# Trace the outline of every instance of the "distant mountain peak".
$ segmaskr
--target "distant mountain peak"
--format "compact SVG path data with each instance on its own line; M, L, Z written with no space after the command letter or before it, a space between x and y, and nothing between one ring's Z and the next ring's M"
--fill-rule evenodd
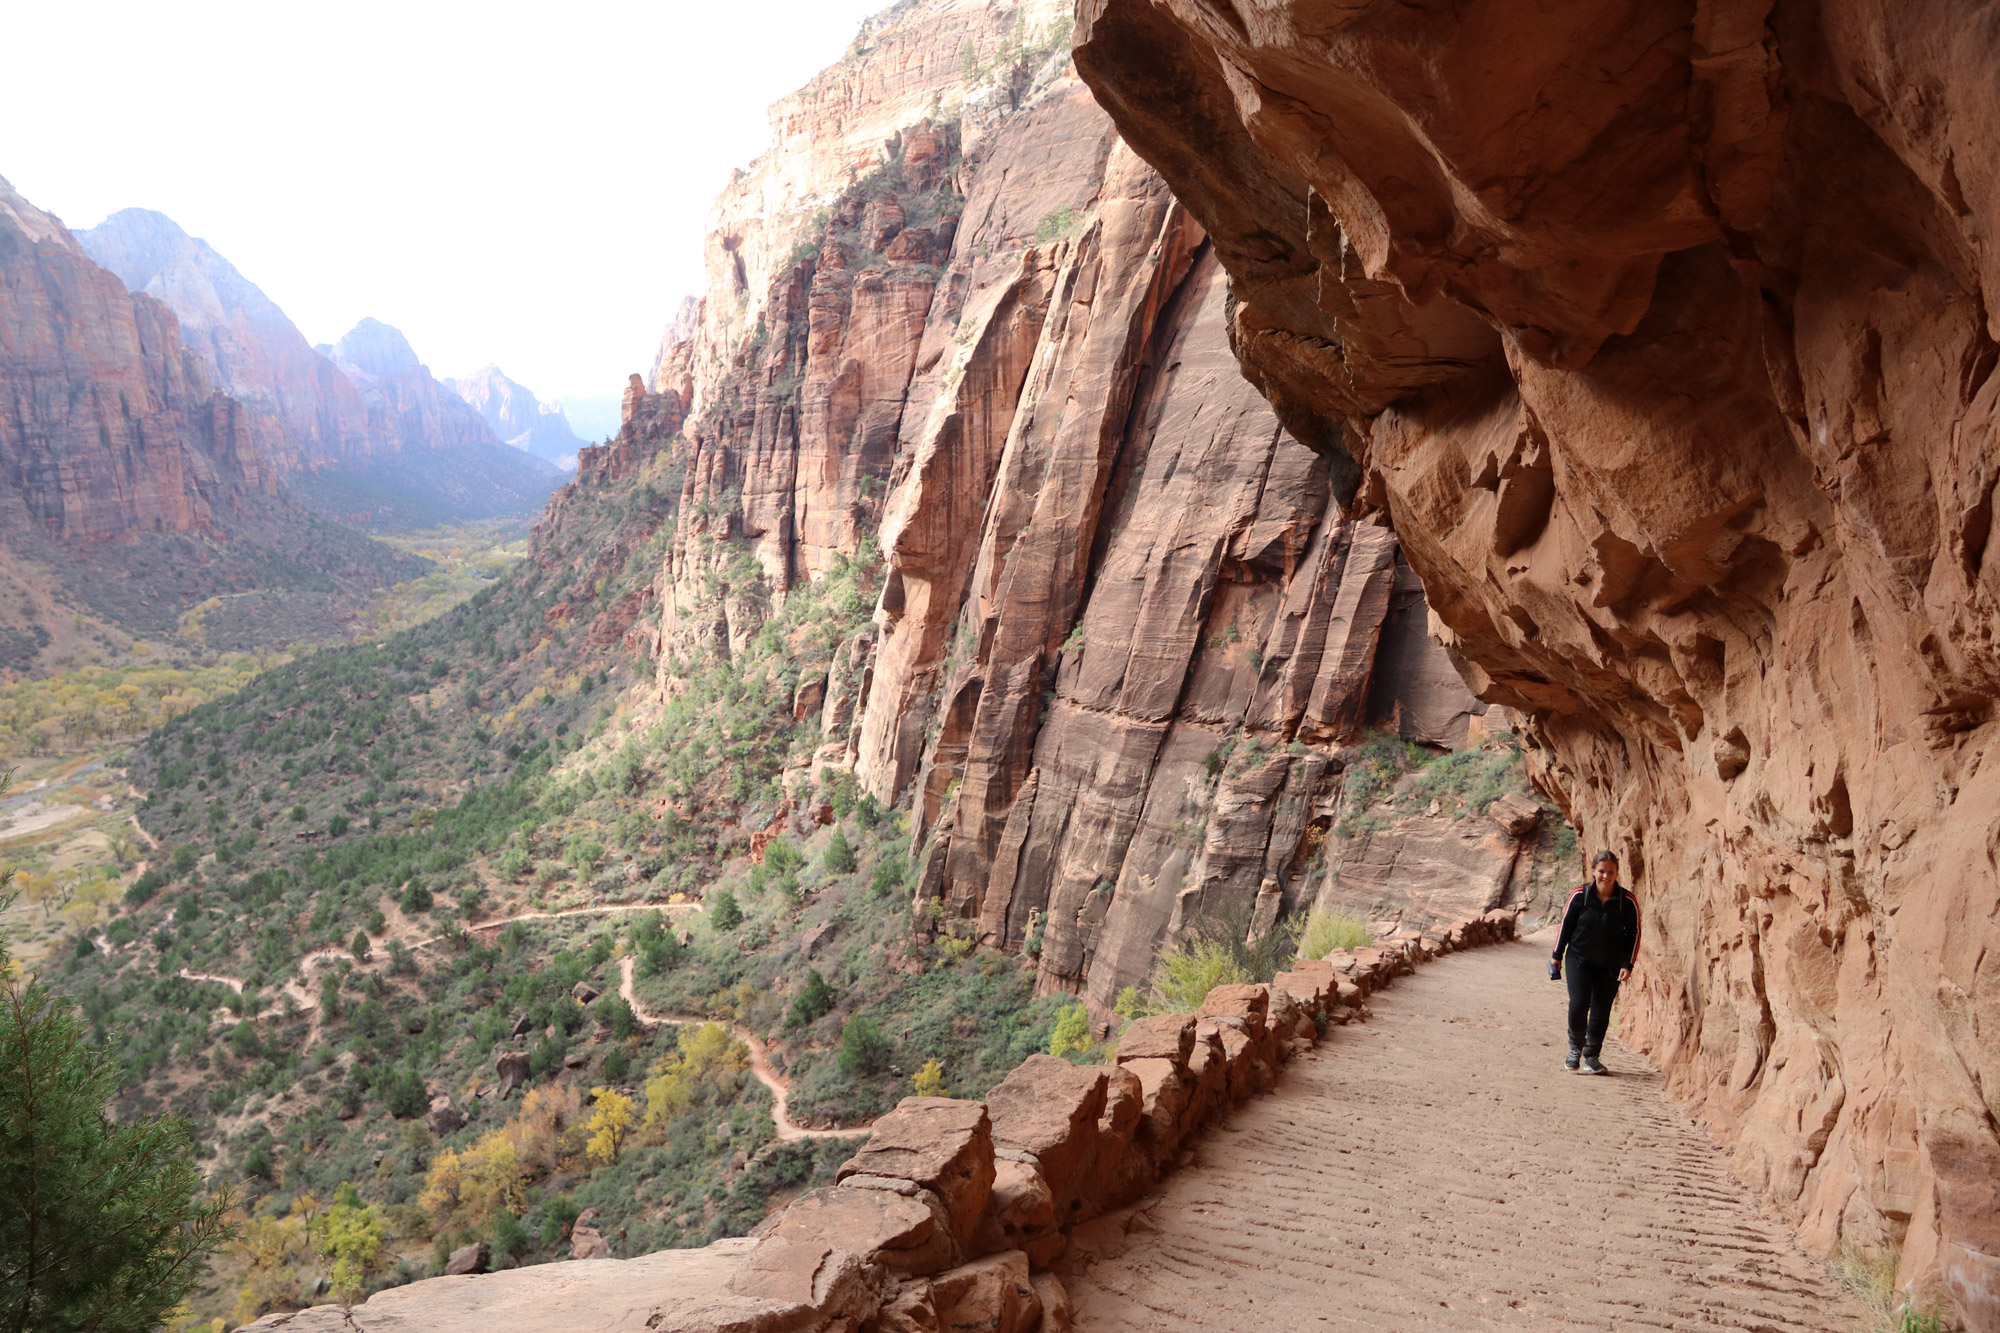
M506 375L497 365L488 364L464 379L444 382L456 395L480 413L501 439L517 448L570 470L575 466L575 453L582 444L559 403L541 403L532 391Z
M422 364L407 339L399 330L372 317L365 317L326 352L340 367L359 382L390 376L422 368Z
M32 243L49 241L75 251L81 249L64 224L56 216L38 208L21 196L4 177L0 177L0 218L9 222Z

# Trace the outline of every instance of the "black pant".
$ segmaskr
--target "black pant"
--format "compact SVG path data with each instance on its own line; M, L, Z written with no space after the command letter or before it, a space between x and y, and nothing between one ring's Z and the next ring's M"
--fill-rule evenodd
M1619 986L1617 965L1593 963L1581 958L1573 948L1568 953L1565 972L1569 998L1568 1025L1570 1045L1593 1057L1599 1054L1608 1027L1611 1008Z

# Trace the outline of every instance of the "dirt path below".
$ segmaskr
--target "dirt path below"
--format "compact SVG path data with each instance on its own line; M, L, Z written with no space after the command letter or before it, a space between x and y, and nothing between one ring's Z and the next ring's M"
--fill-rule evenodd
M1610 1077L1573 1076L1562 1069L1564 997L1545 977L1546 945L1515 943L1448 956L1370 999L1373 1021L1344 1028L1292 1063L1276 1093L1245 1105L1198 1143L1199 1163L1173 1176L1121 1243L1068 1281L1081 1333L1330 1330L1759 1330L1765 1333L1832 1333L1863 1328L1860 1313L1733 1177L1723 1157L1666 1097L1661 1076L1612 1042L1604 1055Z
M814 1138L839 1138L861 1136L871 1132L868 1126L848 1129L814 1129L796 1125L788 1116L789 1084L779 1076L770 1062L766 1048L759 1038L745 1029L731 1026L731 1033L745 1043L750 1052L750 1071L772 1096L771 1114L779 1140L792 1141ZM661 1013L646 1009L634 992L634 959L628 956L620 960L621 974L620 994L641 1022L651 1025L666 1023L681 1025L699 1025L717 1021L700 1015Z

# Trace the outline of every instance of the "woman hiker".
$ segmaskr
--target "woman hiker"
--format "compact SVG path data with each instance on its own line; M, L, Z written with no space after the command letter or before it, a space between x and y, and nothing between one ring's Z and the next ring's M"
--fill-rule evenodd
M1604 849L1593 858L1592 882L1579 886L1569 898L1551 965L1551 979L1561 976L1567 949L1568 1021L1569 1047L1564 1067L1580 1074L1606 1073L1599 1057L1617 987L1629 977L1641 935L1640 913L1633 895L1618 882L1619 861L1613 853Z

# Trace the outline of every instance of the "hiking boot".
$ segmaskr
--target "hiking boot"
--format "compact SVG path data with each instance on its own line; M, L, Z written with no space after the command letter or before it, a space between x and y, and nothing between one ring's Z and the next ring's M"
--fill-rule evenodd
M1605 1067L1596 1055L1584 1055L1581 1061L1581 1067L1577 1072L1581 1074L1601 1075L1607 1072Z
M1581 1056L1580 1048L1571 1047L1564 1061L1564 1069L1574 1072L1578 1069Z

